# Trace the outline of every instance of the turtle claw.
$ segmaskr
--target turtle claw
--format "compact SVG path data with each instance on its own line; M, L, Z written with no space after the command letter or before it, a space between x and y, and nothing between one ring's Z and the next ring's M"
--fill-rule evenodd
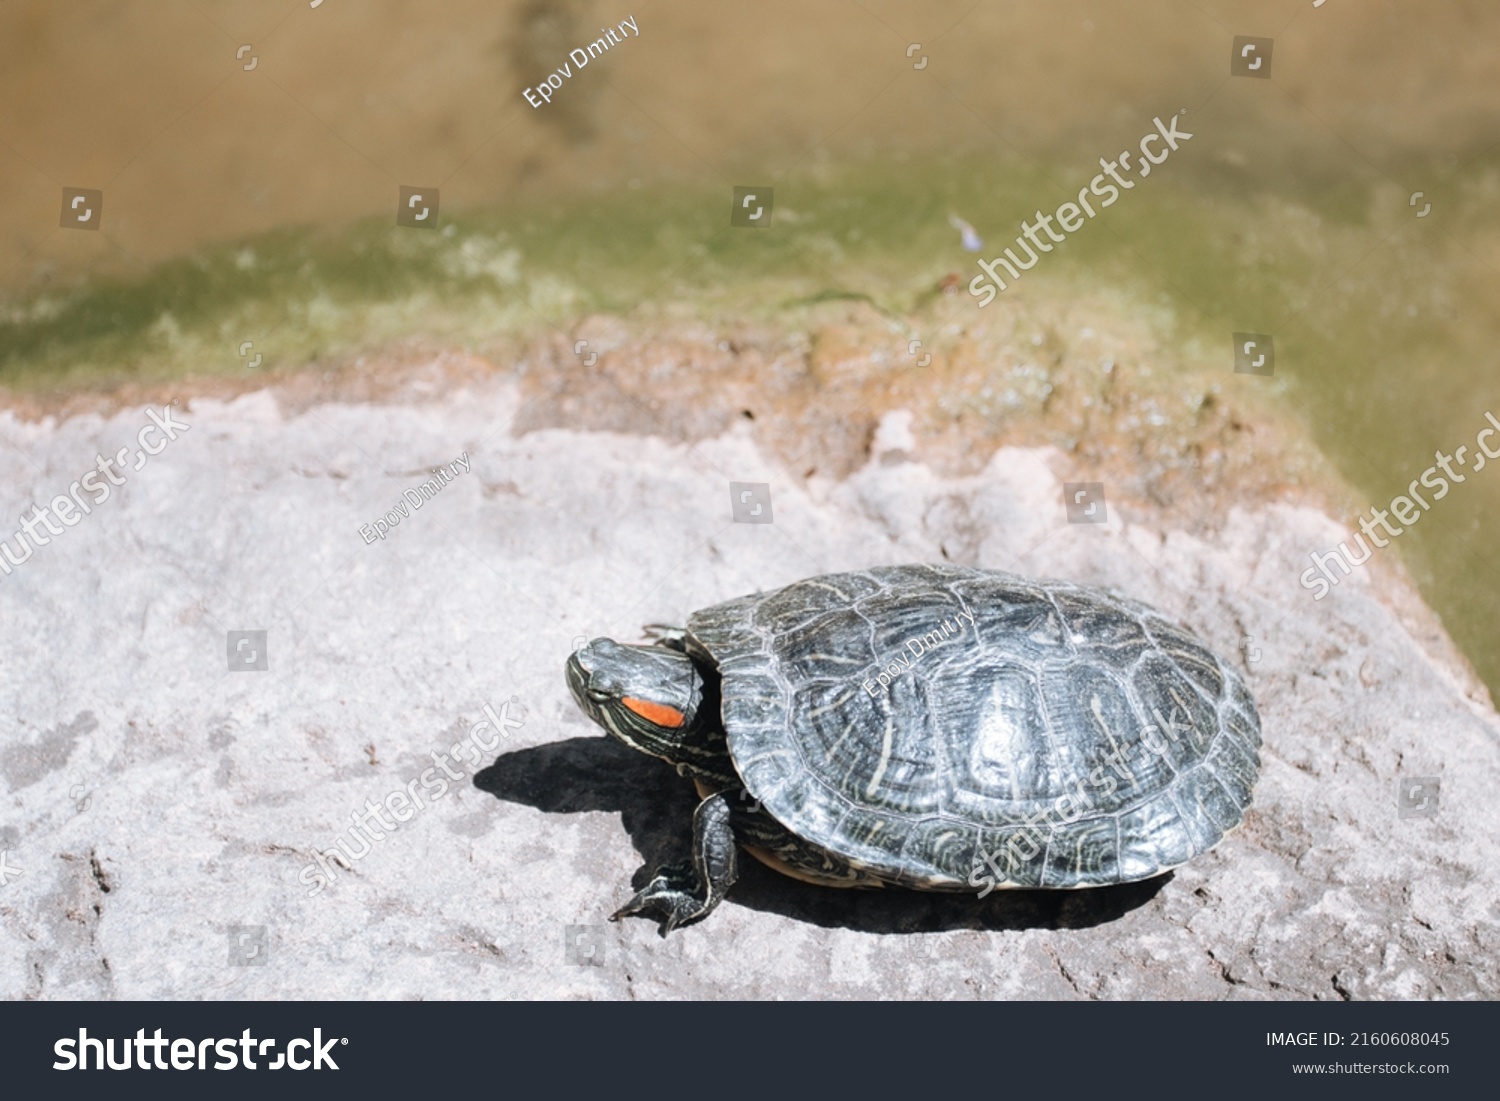
M659 933L663 937L680 925L703 916L709 908L695 892L701 889L695 869L691 863L666 866L659 870L650 883L609 918L613 922L627 916L640 915L657 918L661 922Z
M703 799L694 813L694 859L659 867L648 884L610 917L612 922L638 913L661 921L659 932L662 938L679 926L692 923L704 917L716 907L737 877L736 842L730 823L730 804L721 792Z

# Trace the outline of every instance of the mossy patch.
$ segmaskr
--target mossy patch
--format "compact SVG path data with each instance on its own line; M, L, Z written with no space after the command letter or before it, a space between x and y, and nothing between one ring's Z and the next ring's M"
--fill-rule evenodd
M1159 369L1224 373L1226 384L1280 399L1367 500L1350 509L1386 502L1431 464L1433 452L1471 443L1486 408L1500 408L1491 383L1500 322L1491 305L1500 286L1499 156L1464 166L1412 165L1407 175L1446 181L1429 218L1417 219L1405 193L1385 180L1292 182L1268 192L1220 162L1174 163L1072 234L979 315L963 287L979 272L948 216L973 222L990 258L1014 240L1020 221L1070 198L1078 168L981 159L819 168L777 182L770 231L731 228L727 188L616 189L580 202L534 204L499 210L444 210L438 231L402 228L382 218L327 231L294 227L209 248L160 265L136 282L100 280L11 299L0 306L0 387L35 395L210 376L253 377L250 362L281 372L338 363L411 339L497 354L603 314L648 326L669 321L727 328L740 323L810 332L828 308L868 308L890 328L897 358L912 339L928 350L942 346L945 332L994 316L1006 300L1084 299L1097 290L1131 299L1173 354ZM1500 587L1492 583L1500 524L1500 478L1479 476L1397 543L1436 606L1493 687L1500 679ZM1275 339L1276 373L1271 379L1232 375L1230 333L1267 332ZM966 403L987 410L1024 380L1009 379ZM1083 330L1089 318L1062 313Z

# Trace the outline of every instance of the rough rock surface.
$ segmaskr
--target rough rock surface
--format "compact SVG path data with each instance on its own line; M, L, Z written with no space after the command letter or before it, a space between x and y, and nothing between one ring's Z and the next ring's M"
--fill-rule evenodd
M845 479L789 480L757 447L753 424L693 443L552 428L514 434L525 401L512 381L474 377L429 400L283 408L270 390L179 406L190 428L85 517L1 579L0 877L0 996L11 998L498 998L503 997L1500 998L1500 834L1491 795L1500 785L1500 727L1482 692L1410 613L1418 602L1397 575L1368 568L1319 602L1296 583L1310 550L1330 548L1344 533L1316 509L1250 500L1189 531L1142 504L1110 499L1107 525L1067 524L1059 484L1076 476L1061 451L1004 447L976 475L938 475L901 419L887 420L867 464ZM605 923L643 868L683 849L693 798L684 780L601 737L569 700L561 667L579 635L638 639L640 624L681 622L692 608L815 573L888 563L941 559L1113 586L1181 617L1244 668L1264 721L1263 771L1248 822L1215 851L1162 881L1096 892L995 894L987 898L826 891L780 878L749 861L729 899L708 921L659 941L650 922ZM147 418L137 409L28 423L0 413L0 516L24 515L135 437ZM310 871L369 801L412 788L486 711L519 724L476 763L449 762L463 776L321 889ZM358 531L463 452L473 466L370 546ZM728 481L772 482L773 525L731 523ZM227 632L267 630L268 670L227 672ZM1398 783L1439 777L1436 814L1401 817Z

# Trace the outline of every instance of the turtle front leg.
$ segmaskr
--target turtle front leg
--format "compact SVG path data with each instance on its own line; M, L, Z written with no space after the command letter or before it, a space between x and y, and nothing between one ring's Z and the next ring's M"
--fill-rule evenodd
M704 799L695 810L693 818L694 836L692 861L659 867L650 883L629 902L610 917L611 922L633 914L653 916L661 920L660 933L663 937L677 926L701 919L715 908L737 878L737 846L730 822L730 803L721 792Z

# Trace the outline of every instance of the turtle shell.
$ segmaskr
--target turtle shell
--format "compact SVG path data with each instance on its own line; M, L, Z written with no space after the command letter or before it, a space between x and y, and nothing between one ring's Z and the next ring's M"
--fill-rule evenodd
M989 882L1000 887L1077 888L1147 879L1207 851L1242 820L1259 768L1260 725L1253 700L1239 675L1188 630L1147 606L1093 588L956 566L901 566L822 576L701 610L688 619L688 650L720 670L723 720L729 751L750 795L794 835L888 882L926 889L967 889Z

